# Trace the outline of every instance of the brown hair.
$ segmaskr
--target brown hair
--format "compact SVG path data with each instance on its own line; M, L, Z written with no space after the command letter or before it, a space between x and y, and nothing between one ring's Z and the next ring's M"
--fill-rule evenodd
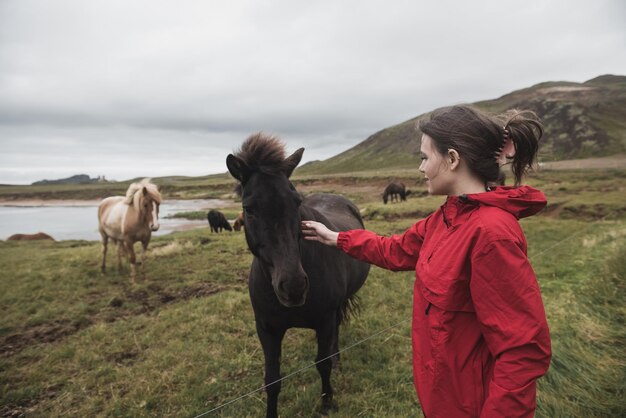
M278 172L284 170L286 164L285 160L286 158L285 145L278 137L259 132L249 136L234 155L244 161L252 169L269 173Z
M515 186L520 185L523 176L532 166L536 158L538 147L538 142L543 134L542 124L533 112L527 111L512 110L501 115L493 116L469 106L454 106L435 110L428 119L419 121L419 128L421 132L431 137L438 152L445 156L450 148L456 150L459 154L468 164L470 170L486 183L497 181L500 169L496 159L502 150L505 139L505 130L513 142L516 151L512 161L512 169L515 179Z

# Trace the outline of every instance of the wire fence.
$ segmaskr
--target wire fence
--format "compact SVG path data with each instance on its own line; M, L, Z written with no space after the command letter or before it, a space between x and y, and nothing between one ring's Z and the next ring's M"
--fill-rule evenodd
M223 408L250 396L263 390L275 383L280 382L300 373L326 360L353 348L373 338L397 327L411 320L411 318L407 318L374 333L344 348L333 354L318 361L305 366L278 379L270 383L253 390L229 401L219 405L210 410L195 416L194 418L199 418L218 411ZM596 224L594 222L578 230L552 245L542 250L538 253L533 255L530 261L534 262L543 255L565 242L570 240L586 231ZM608 214L596 221L598 222L604 221L609 215Z

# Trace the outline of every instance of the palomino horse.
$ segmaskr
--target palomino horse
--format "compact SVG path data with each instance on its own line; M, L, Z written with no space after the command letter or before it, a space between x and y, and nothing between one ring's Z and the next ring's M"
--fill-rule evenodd
M256 134L248 138L243 144L240 151L226 158L229 172L242 183L242 203L244 211L244 229L248 247L254 256L249 277L249 292L255 316L256 327L265 357L265 380L267 395L267 417L277 417L277 400L281 388L280 375L281 344L287 329L295 327L314 329L318 338L317 367L322 383L321 412L326 415L332 407L333 390L330 382L331 370L338 362L339 327L354 302L353 297L365 281L369 271L369 265L352 258L335 248L303 239L300 227L301 220L315 220L335 231L364 228L358 209L353 203L338 195L316 194L303 199L288 179L300 160L304 149L300 149L286 159L283 145L277 138Z
M114 196L106 198L101 202L98 209L99 231L102 237L102 263L101 267L103 274L106 269L106 257L109 238L117 245L118 261L118 270L121 270L121 258L124 251L128 254L130 263L131 279L135 277L135 269L136 259L134 249L134 243L140 241L142 245L141 264L142 274L145 274L145 253L151 238L151 232L159 230L159 206L161 202L161 196L156 185L151 183L149 179L145 179L140 182L131 184L127 191L126 196Z
M242 211L236 218L234 222L233 227L235 231L240 231L243 226L244 219L244 215Z

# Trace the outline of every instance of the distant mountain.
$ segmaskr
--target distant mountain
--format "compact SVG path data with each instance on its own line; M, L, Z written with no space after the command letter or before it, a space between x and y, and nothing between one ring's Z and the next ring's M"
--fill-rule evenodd
M626 152L626 76L604 75L582 83L564 82L546 82L507 94L497 99L472 103L478 108L497 114L513 108L532 110L543 120L545 131L540 148L540 159L545 161L604 156ZM416 128L416 122L428 114L424 114L394 126L379 131L354 147L327 160L312 162L298 169L299 174L314 173L333 173L357 171L374 167L387 168L416 167L419 150L421 134Z
M79 174L67 178L55 180L43 180L32 183L32 185L41 185L64 184L86 184L106 182L108 181L103 177L91 178L85 174Z

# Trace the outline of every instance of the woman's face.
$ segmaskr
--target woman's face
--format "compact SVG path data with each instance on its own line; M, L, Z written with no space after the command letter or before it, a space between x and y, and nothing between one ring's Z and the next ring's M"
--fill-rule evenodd
M421 156L421 163L419 169L424 174L429 193L433 195L445 195L450 194L452 181L451 174L444 156L439 153L435 147L432 138L424 133L421 140L421 146L420 150Z

